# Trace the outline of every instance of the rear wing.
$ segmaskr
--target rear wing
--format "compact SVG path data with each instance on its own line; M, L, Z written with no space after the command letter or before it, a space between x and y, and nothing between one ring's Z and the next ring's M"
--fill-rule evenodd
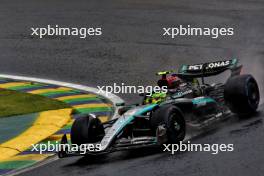
M182 65L180 69L179 68L179 73L177 74L176 75L183 78L192 78L207 77L217 75L224 72L224 71L229 70L231 71L231 76L238 75L240 74L242 67L242 65L238 66L238 59L233 59L229 60L217 61L213 62L200 64L188 65Z

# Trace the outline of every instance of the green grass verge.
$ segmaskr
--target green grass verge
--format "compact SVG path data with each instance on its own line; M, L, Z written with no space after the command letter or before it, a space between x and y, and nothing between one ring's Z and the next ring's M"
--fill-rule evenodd
M38 95L36 95L25 93L14 91L12 90L0 89L0 118L2 117L6 117L10 116L27 114L31 113L44 111L49 110L60 109L65 108L69 108L70 106L63 102L58 101L51 99Z

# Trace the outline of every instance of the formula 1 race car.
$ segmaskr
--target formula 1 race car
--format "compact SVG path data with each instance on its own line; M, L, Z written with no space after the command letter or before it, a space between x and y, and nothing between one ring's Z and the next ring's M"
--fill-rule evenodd
M87 151L84 155L94 154L95 155L121 150L131 149L154 146L160 146L166 143L178 143L185 139L186 130L188 126L196 127L202 129L231 116L229 114L234 113L241 117L249 117L256 112L259 104L260 97L258 85L255 79L250 75L241 75L242 65L238 65L237 59L223 61L191 65L183 65L176 74L168 70L157 74L162 76L158 82L158 86L168 86L168 93L164 93L154 94L150 97L144 96L143 102L139 105L124 106L118 109L118 115L113 117L110 121L103 123L96 117L92 114L76 119L71 128L71 143L79 146L83 144L101 144L97 151ZM204 82L206 77L217 75L227 70L231 70L231 75L227 80L225 84L219 83L208 84ZM63 157L75 155L80 155L80 152L69 152L60 150L58 153L59 157ZM64 134L61 143L67 143L67 137Z

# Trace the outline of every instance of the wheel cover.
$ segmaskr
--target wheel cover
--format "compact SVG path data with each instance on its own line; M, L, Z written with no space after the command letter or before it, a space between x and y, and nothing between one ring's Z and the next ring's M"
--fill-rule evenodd
M172 130L172 132L176 134L177 138L182 138L185 134L185 124L184 120L180 117L179 116L177 113L173 113L171 116L171 120L170 127Z

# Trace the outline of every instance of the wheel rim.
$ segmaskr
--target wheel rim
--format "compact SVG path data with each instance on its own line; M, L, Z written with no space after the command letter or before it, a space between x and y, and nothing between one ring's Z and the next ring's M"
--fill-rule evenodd
M174 128L178 131L179 131L181 127L179 123L176 121L174 123Z
M174 131L172 132L176 134L177 138L180 138L185 135L185 124L181 117L179 117L179 115L175 113L171 115L171 125L170 125L172 130Z

